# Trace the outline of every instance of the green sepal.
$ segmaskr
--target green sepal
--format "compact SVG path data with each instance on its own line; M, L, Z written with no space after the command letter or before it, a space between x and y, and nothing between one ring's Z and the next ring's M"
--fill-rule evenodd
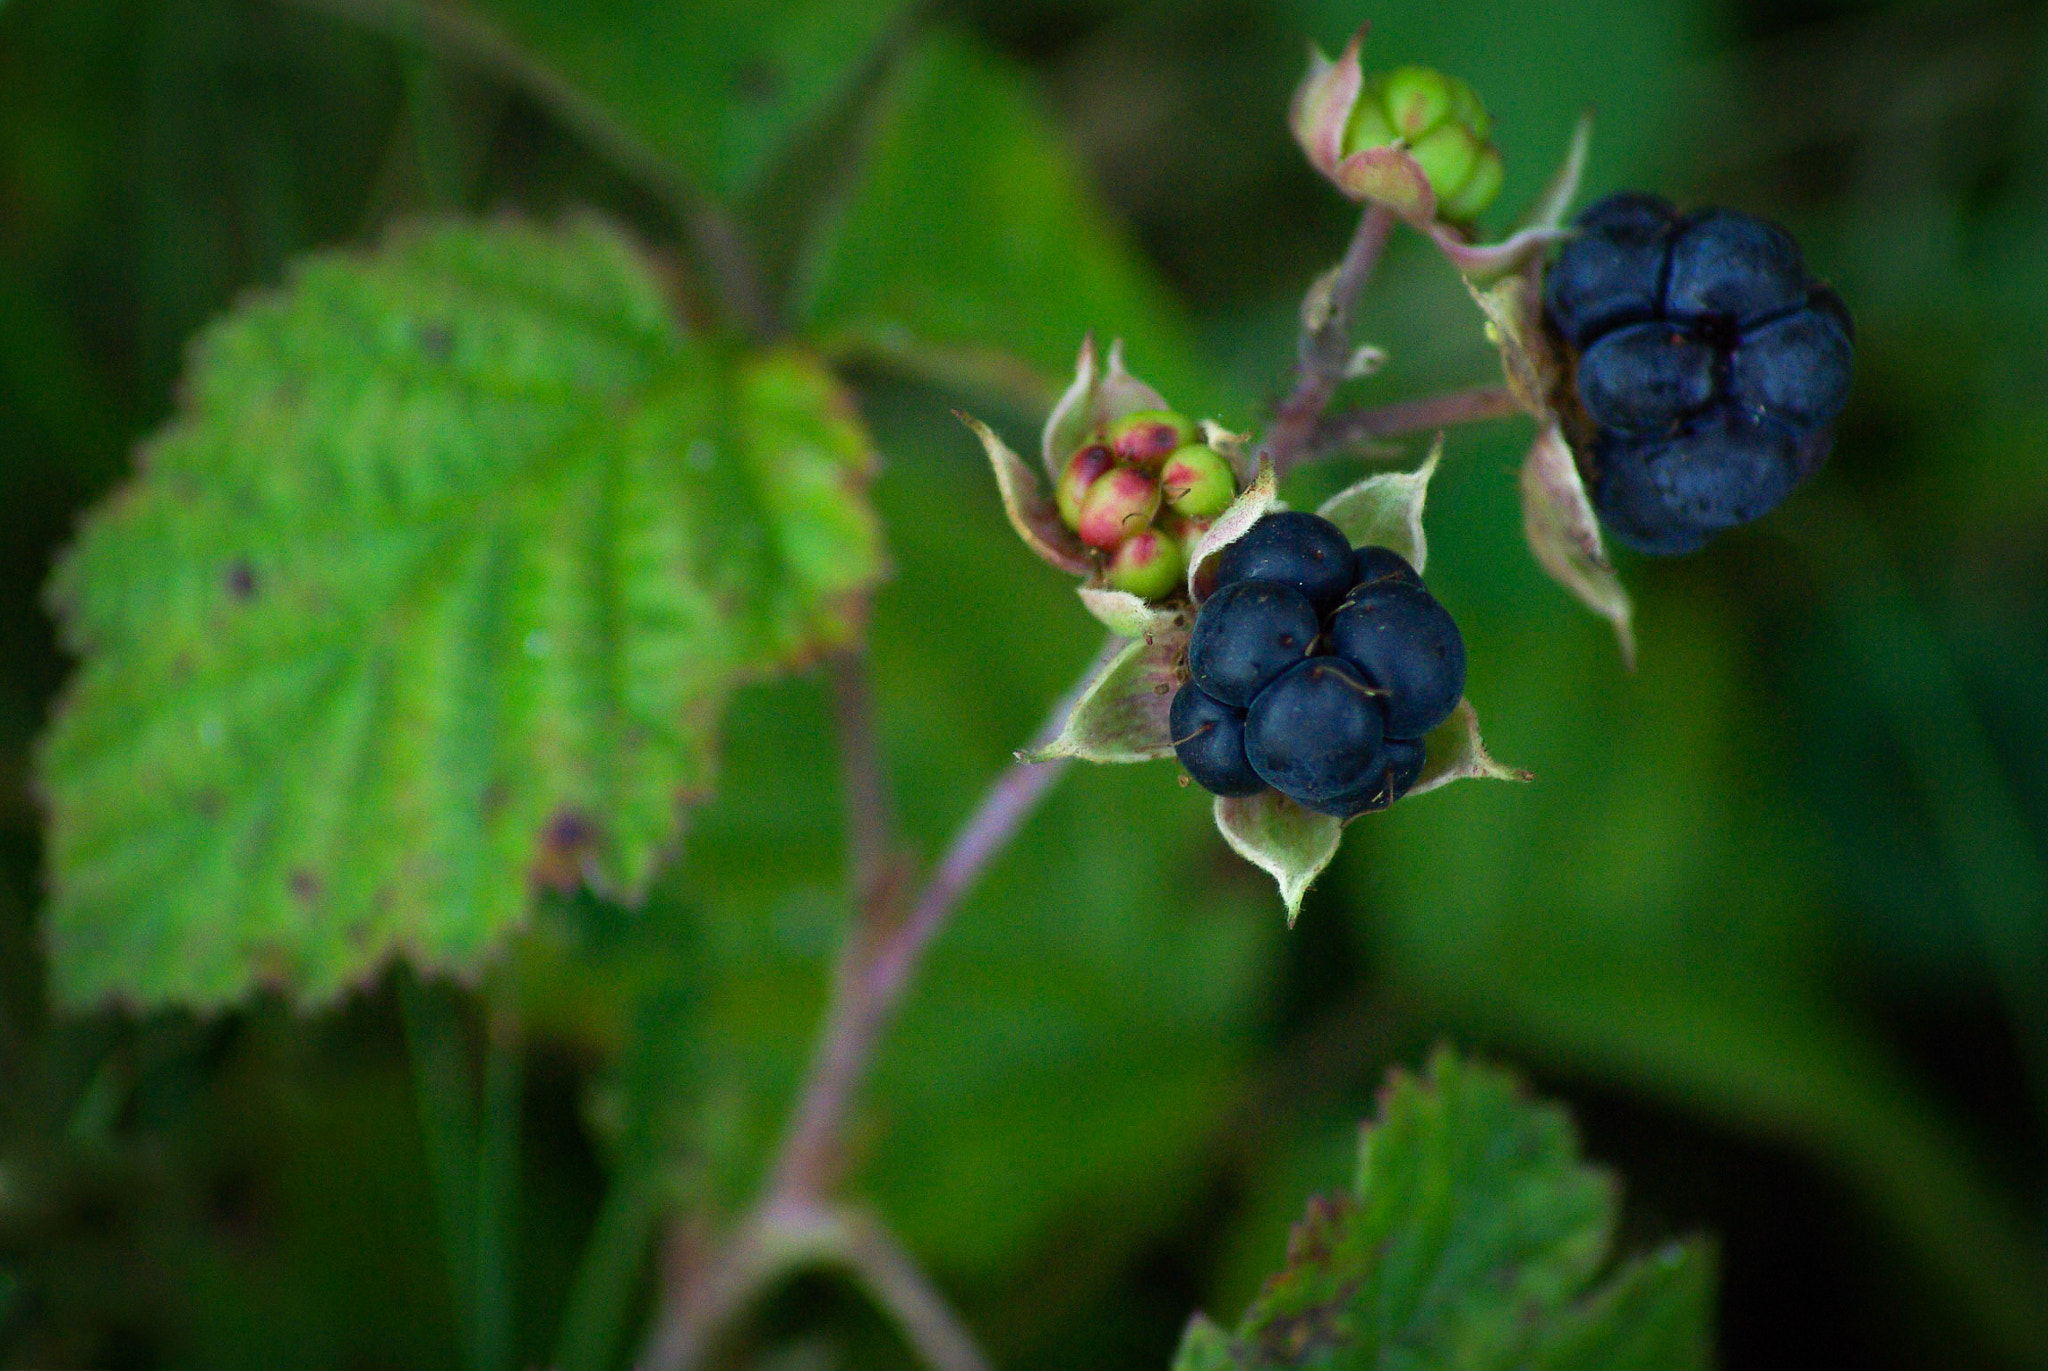
M1403 798L1419 795L1461 779L1487 779L1524 782L1533 781L1533 774L1527 770L1506 766L1493 759L1483 745L1476 711L1467 699L1461 699L1451 716L1425 737L1425 763L1420 776Z
M1030 467L983 422L963 412L954 413L980 441L990 461L1009 522L1028 547L1051 566L1074 575L1088 575L1095 567L1087 548L1061 518L1055 501Z
M1101 763L1130 763L1172 757L1174 750L1168 718L1172 697L1178 688L1189 635L1189 615L1171 616L1126 643L1084 686L1055 740L1037 749L1019 750L1016 758L1027 763L1041 763L1065 757Z
M1404 557L1420 573L1426 568L1427 546L1422 519L1428 484L1441 462L1444 439L1438 434L1424 463L1412 472L1373 474L1332 496L1316 512L1336 525L1354 546L1371 545L1389 548Z
M1084 443L1107 433L1109 426L1130 413L1169 409L1161 393L1131 374L1124 364L1122 339L1112 341L1105 370L1098 367L1093 334L1083 338L1076 362L1075 376L1050 413L1041 433L1041 458L1050 477L1055 482L1072 452Z
M1311 812L1271 789L1247 798L1216 796L1213 808L1216 826L1231 849L1273 877L1279 888L1289 928L1296 922L1305 892L1335 856L1341 839L1342 823L1335 818Z
M1635 662L1631 599L1607 557L1597 517L1588 497L1576 462L1560 425L1553 420L1539 431L1525 458L1519 474L1525 536L1532 553L1542 569L1582 603L1612 625L1625 666L1632 670Z
M1256 475L1226 510L1212 522L1189 556L1187 583L1190 597L1198 603L1205 597L1204 572L1215 556L1238 539L1276 504L1278 475L1269 458L1261 455Z

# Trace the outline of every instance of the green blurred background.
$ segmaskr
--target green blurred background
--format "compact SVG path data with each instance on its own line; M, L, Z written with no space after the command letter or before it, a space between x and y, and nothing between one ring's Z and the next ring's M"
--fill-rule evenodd
M1432 502L1432 584L1463 624L1490 746L1538 783L1455 786L1357 826L1290 934L1269 884L1223 850L1202 800L1164 765L1077 771L960 910L917 988L861 1114L859 1179L1007 1367L1162 1367L1191 1309L1235 1316L1310 1190L1337 1186L1380 1075L1445 1036L1510 1061L1574 1106L1594 1156L1625 1174L1632 1240L1703 1229L1722 1242L1722 1358L1729 1367L2048 1367L2048 344L2048 10L2026 5L1648 0L1351 4L1350 0L960 0L912 11L849 2L789 40L893 44L806 108L776 157L751 157L805 56L719 64L733 32L774 29L778 5L506 0L512 27L607 103L689 147L700 126L732 133L698 160L817 334L899 321L937 342L1013 353L1053 377L1088 326L1129 337L1133 365L1186 410L1253 428L1285 385L1298 293L1339 251L1351 214L1301 163L1282 119L1310 37L1330 48L1370 17L1369 66L1423 60L1470 78L1492 107L1510 175L1497 222L1546 178L1582 105L1599 113L1588 192L1643 185L1782 219L1858 315L1858 382L1831 468L1778 514L1686 561L1625 566L1640 605L1641 667L1625 675L1606 629L1539 574L1521 543L1513 474L1526 423L1455 432ZM515 80L436 53L404 21L350 22L348 0L5 0L0 29L0 793L0 1357L20 1366L458 1366L461 1318L441 1259L397 977L313 1018L264 1002L218 1017L53 1014L37 950L39 823L28 759L65 666L38 598L54 552L172 406L185 339L308 248L371 242L394 217L604 207L662 245L678 235L644 177ZM525 1019L514 1360L547 1363L602 1206L609 1284L643 1312L650 1204L628 1178L683 1151L664 1183L710 1215L743 1201L809 1045L843 913L829 703L818 679L746 690L731 717L724 783L644 910L580 898L546 906L488 993L517 997ZM931 854L1096 644L1093 622L1009 533L979 452L945 411L972 403L1024 445L1041 417L1029 385L991 391L990 368L905 352L884 327L848 367L888 461L878 488L895 569L874 610L875 675L904 827ZM1355 397L1393 399L1496 375L1474 313L1447 267L1404 235L1385 264L1360 332L1395 359ZM799 1368L908 1365L882 1321L838 1281L809 1277L784 1288L729 1353L735 1364ZM414 1037L474 1050L480 993L441 985L411 996ZM1343 462L1299 477L1300 501L1361 471ZM625 1345L587 1331L571 1363Z

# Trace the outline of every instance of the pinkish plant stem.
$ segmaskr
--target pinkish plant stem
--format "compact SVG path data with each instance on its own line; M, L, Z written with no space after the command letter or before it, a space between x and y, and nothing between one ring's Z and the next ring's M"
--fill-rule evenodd
M1458 390L1377 407L1345 410L1321 417L1303 456L1331 455L1347 449L1363 446L1377 439L1514 416L1524 412L1503 383Z
M751 1213L703 1261L679 1261L667 1278L655 1327L637 1364L646 1371L688 1371L710 1351L713 1338L768 1281L816 1253L804 1243L771 1240L792 1231L790 1217L817 1213L840 1179L845 1116L924 954L960 901L1067 769L1067 761L1012 765L999 776L958 831L921 893L900 918L901 869L892 856L886 794L862 658L846 657L833 664L848 812L849 867L856 894L855 916L835 969L833 993L816 1050L763 1193ZM977 1371L987 1364L915 1263L874 1220L866 1218L844 1256L854 1271L901 1323L914 1346L940 1371ZM1042 746L1056 736L1080 689L1124 643L1114 637L1049 714L1030 746Z
M1313 324L1305 322L1299 341L1298 377L1293 391L1279 408L1263 442L1263 450L1282 473L1306 456L1321 418L1343 377L1350 359L1350 316L1383 251L1396 221L1391 211L1374 203L1363 212L1330 287L1322 319Z

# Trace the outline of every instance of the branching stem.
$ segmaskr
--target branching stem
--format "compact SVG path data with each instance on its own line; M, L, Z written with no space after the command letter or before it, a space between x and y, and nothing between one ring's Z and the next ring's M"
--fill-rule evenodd
M787 1240L823 1209L840 1176L846 1115L924 954L968 889L1011 840L1068 766L1064 760L1034 765L1016 762L999 776L960 828L917 899L902 910L900 868L891 854L884 781L874 740L871 698L858 657L836 662L834 676L848 804L849 868L864 891L836 967L832 997L815 1053L761 1198L752 1212L705 1261L676 1263L665 1282L661 1311L639 1365L647 1371L683 1371L701 1362L715 1336L766 1283L796 1264L828 1254L814 1244ZM863 1216L851 1231L856 1239L828 1247L897 1319L915 1348L939 1371L980 1371L988 1365L959 1321L877 1220ZM1053 709L1031 744L1039 747L1055 737L1082 686L1123 642L1114 638Z
M1318 423L1344 376L1350 359L1350 317L1362 291L1370 279L1396 222L1392 212L1375 203L1365 209L1334 277L1318 319L1304 321L1299 343L1298 377L1293 391L1278 409L1262 448L1282 474L1308 454Z
M1524 412L1504 384L1473 387L1371 408L1344 410L1324 416L1316 426L1302 458L1327 455L1366 446L1379 439L1514 416Z

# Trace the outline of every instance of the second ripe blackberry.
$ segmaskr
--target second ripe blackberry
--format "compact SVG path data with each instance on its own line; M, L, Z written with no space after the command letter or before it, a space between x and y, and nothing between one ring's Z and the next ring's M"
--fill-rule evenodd
M1170 712L1177 753L1193 779L1217 795L1243 795L1268 785L1313 810L1345 818L1389 805L1418 780L1424 760L1422 736L1445 720L1462 697L1466 653L1456 625L1404 558L1382 547L1349 548L1336 526L1314 514L1269 514L1222 554L1215 593L1200 608L1189 648L1190 679L1175 698Z

